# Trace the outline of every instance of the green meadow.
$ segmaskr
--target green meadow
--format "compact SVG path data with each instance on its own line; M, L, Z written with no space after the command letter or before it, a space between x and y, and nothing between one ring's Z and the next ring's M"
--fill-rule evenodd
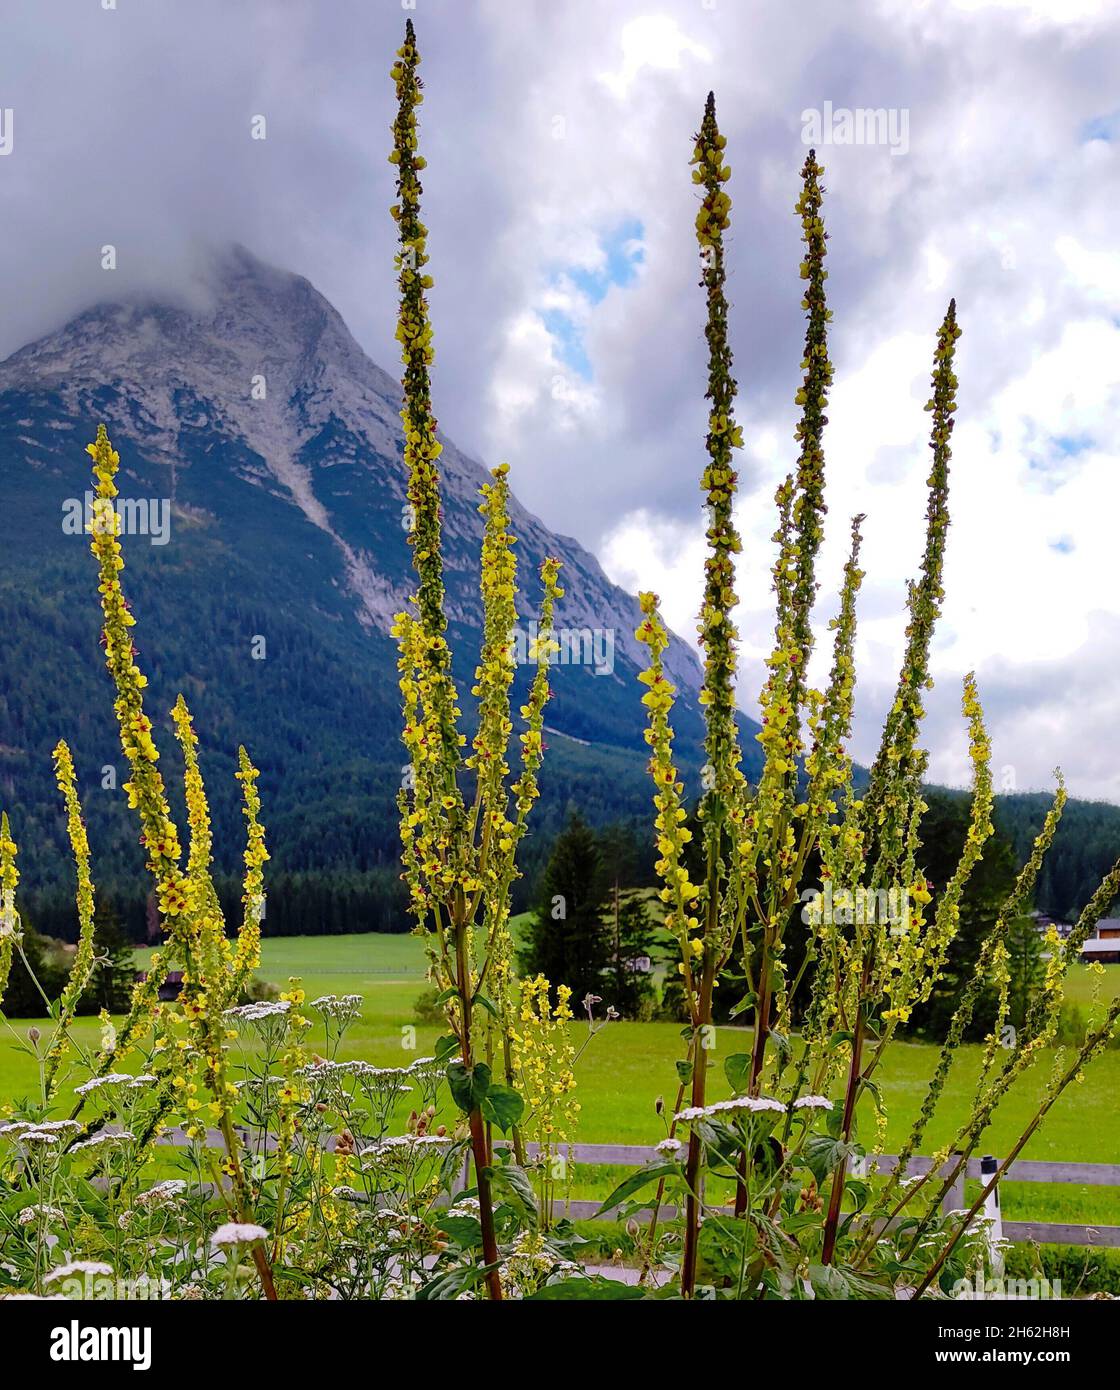
M363 1014L347 1035L344 1053L382 1065L398 1065L430 1052L441 1028L414 1022L414 1003L427 986L421 943L413 936L365 934L335 937L265 939L259 977L279 985L299 975L310 1000L323 993L363 995ZM675 1061L683 1051L679 1025L667 1022L608 1024L589 1039L586 1023L572 1024L576 1044L586 1043L577 1068L581 1113L578 1140L588 1143L655 1143L666 1131L655 1110L658 1096L671 1108L676 1092ZM1120 1091L1120 1050L1109 1050L1092 1064L1082 1082L1070 1088L1024 1152L1027 1158L1114 1163L1120 1153L1120 1126L1116 1099ZM1120 1224L1120 1190L1074 1186L1006 1184L1003 1199L1005 1215L1013 1218ZM919 1106L938 1050L924 1043L897 1043L890 1048L879 1075L888 1117L885 1149L891 1152L901 1143ZM1003 1154L1033 1114L1055 1061L1052 1051L1009 1095L985 1139L984 1152ZM962 1047L938 1114L922 1147L926 1153L950 1140L966 1110L979 1063L979 1047ZM38 1088L35 1062L15 1047L34 1021L19 1019L0 1032L0 1102L34 1094ZM710 1052L716 1097L727 1093L720 1058L749 1048L748 1030L722 1026ZM1095 985L1087 969L1079 968L1069 982L1069 997L1088 1006ZM83 1018L75 1028L75 1041L86 1047L96 1043L97 1021ZM1111 967L1098 985L1103 998L1120 990L1120 967ZM580 1191L603 1191L611 1175L585 1172ZM868 1107L860 1137L870 1146L875 1134L875 1115ZM137 951L138 965L145 963L147 952Z

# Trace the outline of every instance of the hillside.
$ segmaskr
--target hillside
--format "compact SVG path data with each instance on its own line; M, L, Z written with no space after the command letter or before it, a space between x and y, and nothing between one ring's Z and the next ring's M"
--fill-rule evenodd
M0 475L8 523L0 584L5 650L0 680L0 801L11 811L29 900L64 901L71 881L49 752L60 735L73 742L100 882L133 890L142 881L142 856L118 786L124 777L101 652L95 573L78 517L90 480L84 446L104 420L121 455L125 530L126 588L138 616L136 642L151 684L149 709L161 724L180 689L193 707L203 747L223 868L235 869L242 825L233 775L237 744L244 740L259 765L275 877L318 870L391 885L396 875L395 797L401 774L394 644L387 629L412 588L397 384L362 352L337 313L309 282L234 248L216 257L197 303L101 304L0 364ZM548 720L550 744L538 836L555 828L572 802L596 821L649 813L634 598L610 583L593 556L514 504L522 587L518 610L528 624L536 601L535 569L549 552L564 561L558 626L593 636L597 664L558 665ZM459 680L467 693L479 642L477 491L486 470L446 440L443 463L448 605ZM677 723L685 766L694 774L700 762L699 667L692 649L676 639L669 666L683 693Z

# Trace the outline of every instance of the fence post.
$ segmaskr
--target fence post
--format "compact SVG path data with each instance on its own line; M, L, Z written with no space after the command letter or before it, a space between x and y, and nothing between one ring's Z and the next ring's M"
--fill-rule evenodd
M983 1215L989 1223L987 1233L993 1275L998 1278L1002 1277L1004 1266L1002 1247L1003 1229L998 1186L998 1182L984 1200ZM998 1161L994 1156L986 1155L981 1158L981 1179L982 1187L986 1187L998 1170Z

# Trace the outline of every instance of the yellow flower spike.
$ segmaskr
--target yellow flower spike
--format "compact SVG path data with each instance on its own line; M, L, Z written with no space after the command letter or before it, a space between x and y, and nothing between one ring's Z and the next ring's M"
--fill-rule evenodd
M57 1021L48 1054L44 1078L44 1088L48 1100L53 1094L59 1067L67 1045L67 1034L78 1004L88 985L95 967L94 918L94 887L91 874L89 845L76 785L75 771L70 748L61 740L54 750L56 781L64 802L67 818L67 831L77 872L78 943L65 986L58 1002ZM0 976L7 976L0 956ZM2 999L4 979L0 977L0 994Z
M2 1004L9 977L13 954L21 934L20 918L16 906L16 891L19 881L19 873L16 866L17 846L11 835L7 813L1 813L0 818L0 1004Z

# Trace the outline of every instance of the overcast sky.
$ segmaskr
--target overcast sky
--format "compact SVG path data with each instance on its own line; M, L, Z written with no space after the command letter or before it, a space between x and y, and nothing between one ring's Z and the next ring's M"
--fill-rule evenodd
M961 674L976 669L992 726L999 785L1042 788L1060 762L1075 794L1120 800L1116 736L1120 658L1120 156L1120 6L1113 0L828 0L416 0L115 0L1 1L0 103L12 149L1 160L3 355L112 293L183 293L202 244L238 239L265 258L306 275L335 303L370 356L394 373L389 68L407 14L417 22L427 89L422 128L437 340L436 407L447 434L488 461L509 460L518 495L547 522L591 547L620 584L658 589L669 622L691 639L700 585L704 349L688 158L706 91L714 88L732 170L731 325L747 445L741 468L743 708L752 709L769 640L774 487L791 467L800 352L797 198L806 111L823 121L836 383L826 439L830 538L822 560L821 627L830 615L851 513L867 512L856 753L869 758L898 666L905 581L917 567L924 507L928 379L935 330L953 294L962 326L946 590L927 729L935 777L959 783L968 765L958 706ZM845 108L889 112L885 141L829 144ZM99 266L104 244L118 248L113 281Z

